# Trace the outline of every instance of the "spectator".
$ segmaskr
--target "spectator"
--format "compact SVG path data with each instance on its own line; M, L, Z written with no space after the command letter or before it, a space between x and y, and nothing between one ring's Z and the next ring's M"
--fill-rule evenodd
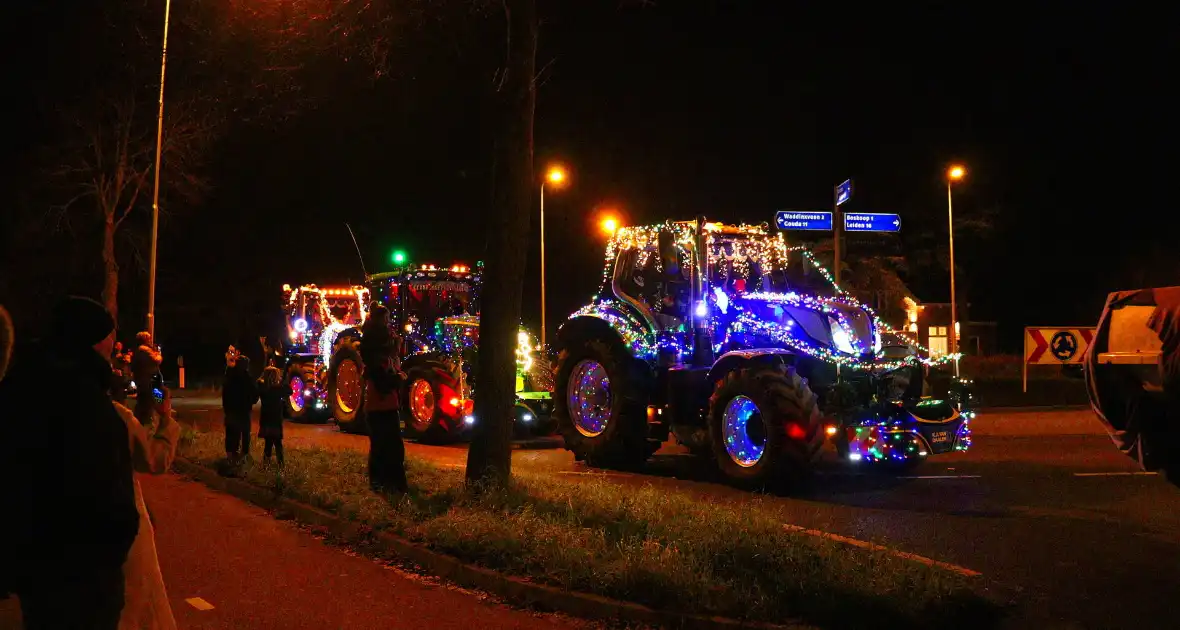
M167 593L160 569L154 538L154 526L147 509L139 482L135 479L134 486L139 523L139 529L123 568L125 579L125 602L119 625L120 629L136 630L149 628L153 630L176 630L176 623L169 604ZM151 436L130 410L120 404L115 406L129 433L129 449L135 471L150 474L163 474L169 471L176 449L180 428L174 417L171 405L171 393L166 389L162 389L163 396L156 406L158 420Z
M227 458L231 463L240 463L249 457L250 448L251 409L258 400L258 392L254 381L249 374L249 358L240 354L231 346L227 356L227 366L223 383L222 396L226 436L225 443Z
M127 396L127 388L131 377L130 370L131 355L125 351L121 342L116 342L111 359L112 369L114 377L112 388L112 397L114 401L120 404L125 404Z
M390 331L390 312L382 305L374 302L362 331L361 351L366 389L365 400L365 412L369 427L370 446L369 463L370 485L376 491L395 491L403 493L408 490L404 464L404 444L401 434L399 413L400 403L400 387L404 376L400 372L400 338Z
M139 530L128 431L110 398L114 321L104 307L90 299L72 297L54 306L47 336L19 348L12 360L12 368L0 386L0 468L0 477L6 482L4 518L0 519L0 541L4 586L18 596L27 630L58 628L117 629L124 604L125 584L123 566Z
M145 426L151 423L154 409L154 399L151 391L161 384L159 376L162 357L157 346L153 344L152 335L144 330L136 335L138 345L132 356L131 367L132 375L137 387L136 403L134 410L136 418Z
M258 382L258 389L261 402L259 429L259 437L264 440L264 461L269 462L273 448L279 467L283 466L284 461L282 441L283 435L283 410L286 398L290 393L289 389L283 382L281 371L277 367L269 366L264 369L262 376Z
M2 305L0 305L0 381L3 381L11 357L14 338L14 329L9 315Z

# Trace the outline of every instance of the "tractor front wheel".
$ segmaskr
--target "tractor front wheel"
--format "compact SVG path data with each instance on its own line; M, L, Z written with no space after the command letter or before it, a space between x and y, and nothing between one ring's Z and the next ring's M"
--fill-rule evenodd
M298 422L307 422L313 419L316 409L316 400L314 389L316 377L314 363L294 363L287 368L287 383L290 389L286 407L287 414L291 420Z
M710 435L716 462L722 474L732 484L743 488L783 490L795 487L809 476L812 464L822 445L824 436L816 397L807 384L792 368L760 365L732 371L719 383L710 400Z

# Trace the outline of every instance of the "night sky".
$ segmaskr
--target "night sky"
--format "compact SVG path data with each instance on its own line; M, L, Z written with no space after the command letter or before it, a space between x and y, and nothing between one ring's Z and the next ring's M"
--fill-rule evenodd
M830 210L833 185L852 177L857 189L848 211L901 213L905 227L899 247L915 247L917 232L946 235L944 168L961 161L970 175L955 191L955 214L997 210L996 231L987 241L964 235L956 252L974 319L1000 321L1003 346L1017 349L1023 324L1091 324L1109 290L1180 281L1170 186L1173 179L1175 110L1169 82L1177 55L1159 16L1116 13L1106 5L990 11L977 3L867 9L855 4L754 1L637 3L540 1L542 82L536 112L536 168L557 159L571 170L572 186L546 196L552 324L584 302L600 281L603 242L593 226L599 207L616 207L631 224L705 216L720 221L771 222L779 209ZM397 246L424 262L476 261L483 253L492 137L472 69L496 54L483 43L437 41L437 27L399 35L422 44L399 46L390 75L378 79L329 70L314 79L315 88L331 96L290 116L253 127L233 121L208 162L212 189L202 202L167 219L161 241L160 329L162 337L238 335L278 304L281 283L359 281L362 272L344 222L356 230L369 272L382 269ZM37 205L16 201L50 125L49 102L71 93L83 57L100 65L77 34L93 27L93 13L62 2L22 8L6 24L47 36L35 49L53 55L20 55L22 38L9 38L9 148L20 166L6 175L9 204ZM97 259L80 245L49 260L0 257L6 275L27 263L63 268L51 289L99 288L86 273ZM946 300L946 272L909 280L925 301ZM146 276L126 272L124 310L143 311ZM536 245L523 308L526 322L537 322ZM211 309L242 313L237 322L197 325ZM184 85L184 63L168 81ZM6 303L29 301L0 293Z

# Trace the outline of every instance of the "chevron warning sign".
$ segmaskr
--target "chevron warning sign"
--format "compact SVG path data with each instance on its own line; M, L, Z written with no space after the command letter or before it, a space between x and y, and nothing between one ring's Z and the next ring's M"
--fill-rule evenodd
M1075 364L1082 363L1086 352L1095 334L1096 328L1092 327L1025 327L1024 355L1025 365L1050 364Z

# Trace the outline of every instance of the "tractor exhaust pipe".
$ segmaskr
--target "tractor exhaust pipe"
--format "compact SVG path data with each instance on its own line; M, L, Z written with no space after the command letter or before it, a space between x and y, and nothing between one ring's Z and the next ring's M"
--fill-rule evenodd
M694 337L692 366L699 368L712 366L714 360L712 343L710 310L708 304L709 281L710 277L708 247L709 237L705 229L706 222L704 216L698 216L696 222L696 244L695 248L697 275L693 288L692 320Z

